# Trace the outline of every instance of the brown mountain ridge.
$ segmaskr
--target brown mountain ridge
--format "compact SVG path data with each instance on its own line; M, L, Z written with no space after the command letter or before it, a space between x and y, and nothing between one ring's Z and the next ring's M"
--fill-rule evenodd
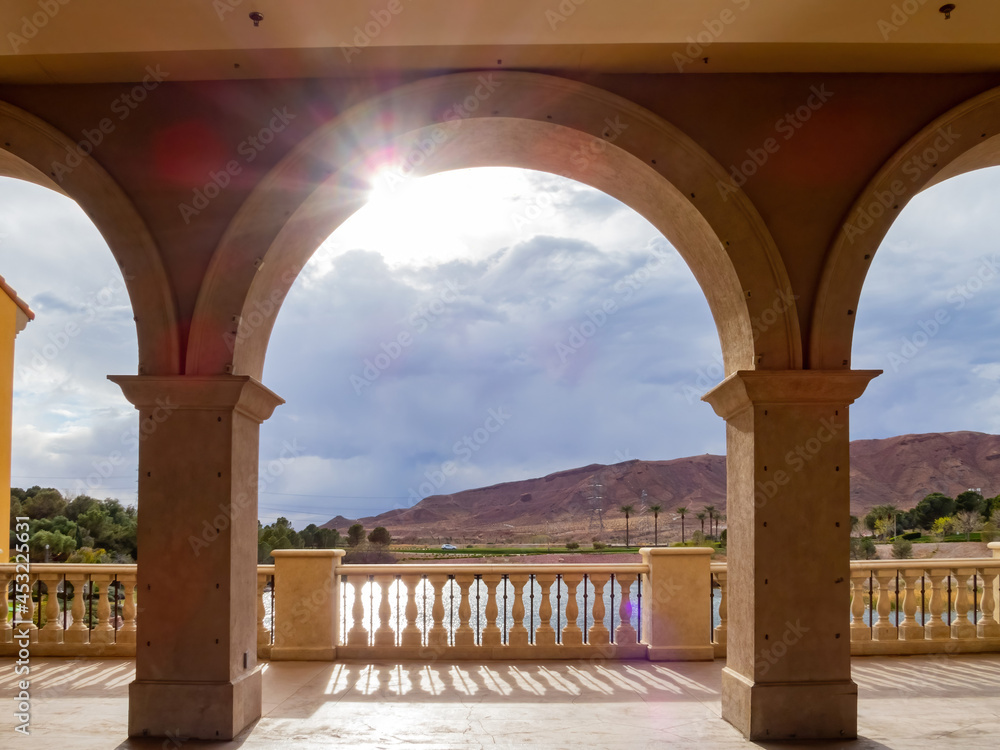
M680 520L676 508L686 507L685 529L689 533L702 525L694 515L709 504L725 514L726 469L724 456L704 455L661 461L631 460L611 465L594 464L545 476L425 498L413 506L359 519L366 529L384 525L396 539L452 539L474 541L500 541L531 536L583 540L598 538L617 541L624 528L624 516L617 508L627 504L636 506L630 523L633 540L642 541L653 536L653 515L643 509L653 503L663 506L658 519L660 541L680 537ZM891 503L907 510L932 491L953 496L969 488L980 488L987 497L1000 491L1000 436L965 431L898 436L886 439L860 440L851 442L851 513L861 517L877 504ZM344 532L355 521L338 515L322 526ZM594 500L593 482L600 484L599 500Z

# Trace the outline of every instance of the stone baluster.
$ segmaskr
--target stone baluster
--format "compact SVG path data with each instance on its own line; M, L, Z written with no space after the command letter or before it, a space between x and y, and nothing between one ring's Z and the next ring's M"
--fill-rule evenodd
M455 580L460 588L459 625L454 634L454 646L474 646L476 633L471 624L471 613L470 590L476 578L472 575L465 574L460 576L456 575Z
M873 640L897 640L897 629L892 620L891 613L891 606L894 594L890 587L896 576L896 570L885 568L880 568L873 571L878 584L878 593L877 608L878 618L873 629Z
M20 621L19 629L23 632L24 628L28 630L30 635L30 642L34 643L38 641L38 628L34 621L36 606L34 600L34 593L38 579L37 575L26 575L28 582L28 587L27 591L24 595L27 599L20 599L15 598L15 613L20 611L20 615L16 618ZM22 594L20 587L17 593ZM21 606L17 606L21 602L25 603Z
M7 644L13 642L13 627L8 618L10 610L9 604L10 590L11 583L14 578L14 573L0 572L0 587L2 587L2 596L0 596L0 644Z
M728 602L728 578L727 571L719 571L714 574L719 585L720 596L719 617L719 624L713 629L713 642L718 645L726 646L727 640Z
M394 575L380 575L375 577L375 584L380 594L378 609L379 625L374 634L374 645L381 647L394 647L396 637L391 625L392 610L390 597L391 593L391 588L395 580Z
M870 570L860 569L852 569L851 575L852 593L851 613L852 612L851 641L866 641L871 640L871 632L869 627L864 621L864 615L866 610L865 597L868 591L869 577Z
M61 573L44 573L39 576L40 581L44 584L47 590L47 596L45 608L45 624L39 632L38 637L40 643L62 643L63 629L60 615L59 604L58 586L61 580Z
M80 644L89 642L89 630L85 618L87 611L87 605L85 593L85 587L88 575L79 573L68 573L65 581L72 586L73 596L71 612L72 616L72 623L65 630L63 636L64 643L71 644Z
M631 625L632 607L630 596L631 585L635 577L626 574L614 576L620 588L621 598L619 608L619 616L620 622L615 631L615 641L617 645L633 645L637 643L636 629ZM615 581L611 581L613 587Z
M432 608L432 615L433 623L428 633L427 646L448 646L448 629L444 624L445 609L444 602L444 587L448 580L448 574L430 574L428 578L433 588L434 596L434 602Z
M535 633L535 645L549 647L556 645L555 631L551 624L552 611L551 594L551 587L556 579L555 574L537 574L536 579L540 587L541 597L539 609L539 624Z
M916 619L915 615L918 601L921 595L920 588L920 582L922 578L922 571L915 569L902 570L900 575L904 583L905 589L903 604L903 612L904 618L899 627L899 640L921 640L925 637L924 628Z
M951 638L956 639L976 639L977 629L969 617L971 606L969 592L969 582L975 572L975 568L957 568L952 568L951 573L956 579L956 593L954 605L956 613L956 617L951 626Z
M118 576L124 598L122 616L123 623L118 632L117 638L119 643L135 644L136 640L136 605L135 592L137 583L135 572Z
M91 597L97 592L97 624L91 634L91 642L98 644L110 644L115 642L115 631L110 619L111 609L108 597L110 586L113 576L108 574L94 574L91 578Z
M347 645L352 646L369 646L369 633L364 624L364 612L363 589L367 581L367 576L354 576L349 579L349 583L353 585L353 604L351 612L352 620L352 627L348 630Z
M931 569L925 574L932 587L930 606L930 619L925 625L925 639L941 640L950 638L950 629L942 618L946 603L946 593L944 583L944 579L949 575L950 571L943 569Z
M977 634L979 638L995 638L1000 637L1000 627L996 615L996 605L995 586L1000 574L1000 568L981 568L980 573L983 583L983 591L980 603L980 610L981 616L977 625Z
M484 574L481 578L487 588L487 602L485 610L486 622L482 635L482 645L489 647L502 646L502 633L497 624L498 609L497 598L497 589L502 579L501 574Z
M269 573L258 571L257 576L257 597L256 601L257 607L257 652L259 658L265 658L268 648L271 644L271 633L265 622L266 616L266 610L264 601Z
M530 635L524 624L525 612L523 589L529 578L528 574L511 573L509 577L514 590L514 599L512 610L513 625L509 635L509 646L529 646Z
M574 573L567 573L562 577L567 587L566 622L561 637L562 646L575 646L582 645L582 631L578 624L579 607L577 600L577 590L582 580L582 574Z
M610 643L610 632L604 624L604 619L606 611L603 595L604 589L610 577L608 574L591 574L590 579L594 587L594 599L592 611L593 615L593 623L588 632L588 642L592 645L604 645Z
M418 647L422 645L422 633L417 624L418 609L417 602L417 590L422 578L418 575L403 575L402 581L407 591L407 601L405 609L406 624L401 635L400 641L402 646L411 647Z

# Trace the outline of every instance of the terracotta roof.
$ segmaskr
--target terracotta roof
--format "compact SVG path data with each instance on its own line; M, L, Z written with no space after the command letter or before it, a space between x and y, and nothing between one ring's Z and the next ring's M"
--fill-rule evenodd
M17 295L13 288L11 288L4 278L0 275L0 289L10 297L14 302L27 316L29 320L34 320L35 316L34 312L29 308L28 304Z

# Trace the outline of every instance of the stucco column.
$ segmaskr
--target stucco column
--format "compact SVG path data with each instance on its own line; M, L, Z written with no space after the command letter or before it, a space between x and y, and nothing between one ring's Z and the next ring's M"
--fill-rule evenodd
M850 672L850 623L849 512L850 484L848 407L880 371L737 371L703 397L727 423L728 617L727 665L722 672L722 716L753 740L849 738L857 735L857 689Z
M226 740L261 716L261 674L256 662L256 588L258 448L259 426L283 400L248 376L183 377L121 376L111 378L140 412L136 679L129 687L129 735Z

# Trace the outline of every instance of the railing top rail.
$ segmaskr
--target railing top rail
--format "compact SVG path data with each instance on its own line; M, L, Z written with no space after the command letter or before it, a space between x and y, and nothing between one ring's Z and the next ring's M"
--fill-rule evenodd
M640 564L606 564L600 565L578 564L523 564L519 563L497 564L458 564L452 565L428 563L412 564L341 565L337 567L337 575L421 575L433 573L451 575L506 574L516 573L529 574L549 573L558 574L637 574L648 573L648 566Z
M712 572L727 572L727 561L720 561L718 562L710 562L710 568Z
M137 570L137 564L92 564L70 563L34 563L30 564L30 573L61 573L84 574L122 575L135 574ZM15 563L1 563L0 568L0 573L15 573L19 565Z
M257 570L258 574L273 574L275 571L275 567L272 563L272 565L257 564Z
M962 567L999 567L1000 563L997 559L986 557L984 558L931 558L891 560L852 560L850 564L852 569L938 569Z

